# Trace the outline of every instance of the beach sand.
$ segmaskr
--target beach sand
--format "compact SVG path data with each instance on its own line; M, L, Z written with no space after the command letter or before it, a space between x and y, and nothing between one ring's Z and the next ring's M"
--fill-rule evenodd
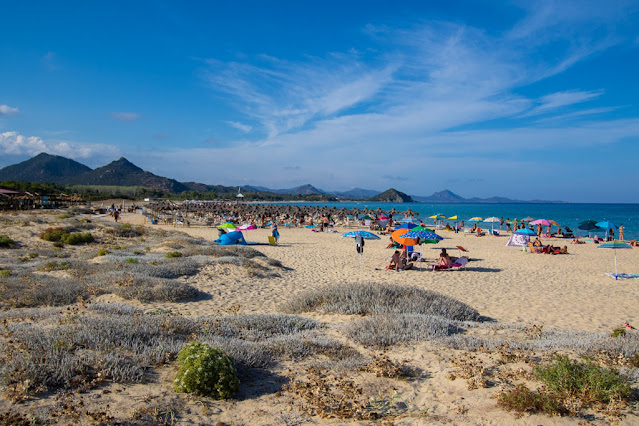
M282 263L276 274L262 279L241 268L213 262L195 275L183 279L206 296L180 303L143 303L109 294L97 297L93 302L113 302L131 305L148 312L160 309L192 317L212 315L282 313L282 304L308 290L345 284L369 283L411 286L438 292L468 304L493 324L518 325L522 336L525 328L568 329L609 333L626 322L639 324L637 280L614 280L604 273L614 271L614 251L597 248L595 244L572 245L569 240L547 239L543 242L568 246L569 255L549 255L524 252L521 248L505 247L508 237L478 237L438 230L445 239L438 244L421 246L424 257L430 260L407 271L396 272L385 269L393 250L384 248L389 244L388 236L366 241L361 262L353 240L339 235L356 228L338 228L336 233L316 233L304 228L280 227L280 245L255 245L251 247ZM330 338L348 345L367 357L386 356L395 363L408 365L420 372L415 379L392 379L356 370L325 373L330 388L352 381L381 406L392 401L391 407L411 407L400 414L383 418L378 424L531 424L577 424L585 419L577 417L551 417L540 414L518 415L499 408L495 399L502 386L479 386L473 381L485 372L490 380L507 384L509 376L528 377L523 372L532 370L526 357L504 364L499 353L470 352L448 349L429 342L393 346L386 351L374 350L351 341L344 335L345 326L361 316L312 313L301 314L326 324L324 333ZM281 385L312 380L309 363L291 360L266 370L255 369L249 378L244 377L238 394L232 401L219 401L175 393L171 387L176 365L160 365L144 383L106 385L85 391L63 392L30 399L14 406L7 398L0 399L0 412L59 410L58 423L94 423L102 411L120 421L149 421L154 424L172 423L257 425L366 424L370 421L321 417L310 413L306 402L294 392L283 390ZM149 224L141 214L122 214L121 222L180 232L209 241L219 238L217 229L210 227L179 227ZM444 246L453 257L460 255L457 245L463 246L472 260L465 269L433 272L430 267ZM620 272L638 273L637 249L616 251ZM243 232L248 241L266 243L271 232L268 228ZM626 410L621 422L639 424L639 417ZM588 420L603 424L609 421L605 414L597 413ZM473 333L498 335L499 329L478 329ZM11 228L15 240L30 228ZM32 233L31 240L48 246ZM108 216L91 220L113 221Z
M390 240L381 234L381 240L366 240L361 268L354 240L339 235L355 228L338 228L338 233L317 233L305 228L280 228L280 242L279 246L259 245L253 247L269 257L280 261L289 269L276 278L257 284L248 278L211 274L204 280L198 275L198 287L214 297L180 307L180 312L186 315L206 315L218 309L240 304L242 313L278 313L280 305L294 295L311 289L345 283L384 283L408 285L435 291L466 303L479 311L481 315L500 322L528 325L532 324L587 331L610 331L626 322L639 325L639 292L635 291L638 280L615 280L604 273L614 271L614 250L600 249L593 243L579 245L571 244L569 239L543 239L544 244L568 247L569 255L553 255L524 252L521 248L505 247L508 237L479 237L446 231L438 231L444 239L441 243L421 246L423 256L431 262L423 262L421 271L417 262L414 270L397 272L384 269L394 250L386 248ZM444 246L451 256L468 255L472 260L464 270L433 272L429 266L434 263ZM637 256L638 250L615 250L620 272L639 273ZM174 229L212 242L219 237L216 228L151 225L166 229ZM270 230L259 229L244 232L247 241L266 243ZM120 220L125 223L144 224L144 216L137 214L124 214ZM470 253L460 253L456 245L464 247Z

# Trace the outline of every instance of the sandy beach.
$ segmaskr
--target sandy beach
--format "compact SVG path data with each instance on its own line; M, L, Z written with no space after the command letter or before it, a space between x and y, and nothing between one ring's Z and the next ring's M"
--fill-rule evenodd
M626 322L639 324L639 294L634 289L636 280L615 280L604 273L614 271L614 254L612 250L599 249L592 242L580 245L570 244L570 239L543 239L544 244L568 247L569 255L549 255L526 252L514 247L505 247L508 237L479 237L446 231L438 231L445 239L438 244L421 246L423 257L431 262L423 262L421 272L417 262L414 270L396 272L385 269L394 250L385 248L389 242L388 236L366 242L361 269L354 241L339 235L355 228L338 228L336 233L318 233L305 228L280 228L281 239L279 246L259 245L254 247L269 257L281 261L288 269L280 277L256 285L246 278L209 275L208 279L199 278L199 286L215 295L212 299L182 306L179 311L186 315L205 315L218 308L240 304L243 312L277 313L279 305L294 295L310 289L344 283L388 283L414 286L439 292L466 303L479 311L482 315L500 322L528 325L533 324L587 331L610 331ZM457 245L464 247L472 260L464 270L433 272L429 266L436 260L443 246L454 256L460 255ZM180 231L212 242L219 237L216 228L151 225L155 227ZM616 250L619 272L637 273L637 250ZM248 241L267 243L270 229L258 229L244 232ZM124 214L121 220L125 223L144 224L144 216L135 214Z
M268 245L269 228L245 231L246 240L263 244L250 246L264 255L241 267L209 257L198 271L174 279L198 291L198 297L176 302L140 301L141 297L123 297L110 290L60 308L54 323L45 322L48 314L32 310L4 309L4 344L15 344L18 335L11 334L45 318L44 329L99 315L91 305L139 308L134 317L144 315L144 322L194 320L288 313L283 305L311 290L369 284L434 291L476 309L484 322L462 325L461 339L444 344L424 337L381 348L353 337L353 324L368 317L364 315L346 315L314 310L297 314L321 324L321 330L286 337L258 358L278 349L285 353L267 366L243 367L239 391L233 400L221 401L174 392L172 381L177 368L171 356L147 369L142 381L94 381L79 388L29 394L25 381L4 385L0 408L0 420L5 424L28 420L30 414L54 424L176 424L298 425L317 424L577 424L585 420L598 424L613 422L637 423L636 401L578 410L579 415L559 417L543 414L517 413L498 407L497 395L523 381L537 387L531 375L534 366L549 362L555 349L578 358L571 345L585 345L594 338L581 338L578 332L598 333L606 340L613 329L639 323L636 280L615 280L604 273L614 271L614 252L589 243L576 246L563 239L544 239L544 243L568 247L569 255L537 254L506 246L507 237L476 236L437 231L445 239L438 244L421 246L425 262L415 264L413 269L398 272L385 269L394 250L386 248L390 237L366 241L361 262L353 240L339 236L355 227L337 227L336 232L320 233L304 228L280 227L280 244ZM4 215L4 233L20 243L19 251L25 254L17 264L11 248L2 251L4 268L12 272L40 264L37 274L72 280L74 275L55 267L58 256L69 260L69 267L87 271L110 263L114 269L126 266L125 257L136 257L149 268L165 261L170 250L203 250L219 236L216 227L153 225L140 214L122 214L118 225L109 217L34 212ZM51 251L51 243L38 238L40 232L53 225L89 229L98 236L96 242ZM443 247L456 257L462 253L456 247L463 246L471 260L463 270L433 271L431 267ZM620 272L637 273L637 249L616 251ZM612 361L629 370L628 377L636 377L636 369L621 358ZM98 249L127 252L121 258L98 255ZM133 236L118 232L143 226L150 231ZM342 348L307 355L305 346L316 348ZM345 400L349 409L325 410ZM192 334L181 337L188 341L203 330L199 325ZM93 275L113 279L120 287L119 275ZM53 263L53 271L42 272L43 266ZM30 259L28 249L40 254ZM402 376L392 375L401 370L409 372Z

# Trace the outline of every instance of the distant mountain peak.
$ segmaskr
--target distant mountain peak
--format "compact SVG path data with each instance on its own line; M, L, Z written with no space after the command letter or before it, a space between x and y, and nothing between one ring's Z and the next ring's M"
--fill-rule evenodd
M386 202L413 202L413 199L408 195L404 193L393 188L391 188L375 196L370 198L369 201Z

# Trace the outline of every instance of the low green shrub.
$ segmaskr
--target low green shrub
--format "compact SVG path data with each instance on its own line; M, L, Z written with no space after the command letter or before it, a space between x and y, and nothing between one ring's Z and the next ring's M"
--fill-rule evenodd
M67 270L69 269L71 265L69 262L65 261L59 262L55 261L51 261L49 262L48 262L40 268L38 268L42 271L46 271L46 272L58 270Z
M0 248L8 248L13 246L14 244L15 246L15 241L8 237L9 236L2 234L4 235L0 235Z
M0 270L0 278L7 278L11 276L12 274L13 273L9 270Z
M99 249L97 253L98 256L103 256L109 254L110 252L109 250L102 248L103 249Z
M498 405L505 409L520 412L528 412L533 413L540 412L552 415L558 415L565 414L567 411L560 399L552 395L542 392L529 390L524 384L520 384L513 390L500 393L498 397Z
M72 233L67 235L62 241L70 245L76 245L84 243L89 243L94 241L94 238L90 232L84 233Z
M537 367L533 370L535 377L543 382L548 390L571 399L576 398L582 402L584 407L594 404L605 404L616 399L627 399L631 393L631 389L626 380L614 369L600 367L590 360L574 361L565 356L556 356L550 365Z
M177 258L182 257L182 253L178 251L173 251L175 252L167 252L166 255L167 258Z
M612 331L611 336L612 337L622 337L626 335L626 330L623 328L616 328Z
M128 258L124 261L128 264L137 264L139 263L138 259L132 258Z
M239 388L239 380L232 360L220 349L198 342L192 342L185 346L178 354L179 369L175 376L174 383L176 391L181 392L193 393L199 395L212 397L216 399L229 399Z
M52 242L61 241L69 235L68 231L62 228L56 227L58 228L48 228L39 235L39 238L43 239L43 240Z

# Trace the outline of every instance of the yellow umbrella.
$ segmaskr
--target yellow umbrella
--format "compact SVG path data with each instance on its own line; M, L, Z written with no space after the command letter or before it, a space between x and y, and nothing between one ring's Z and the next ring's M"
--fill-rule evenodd
M449 220L457 220L458 218L458 216L456 215L454 216L448 217Z
M474 217L470 219L468 220L470 221L483 221L483 218L481 217Z

